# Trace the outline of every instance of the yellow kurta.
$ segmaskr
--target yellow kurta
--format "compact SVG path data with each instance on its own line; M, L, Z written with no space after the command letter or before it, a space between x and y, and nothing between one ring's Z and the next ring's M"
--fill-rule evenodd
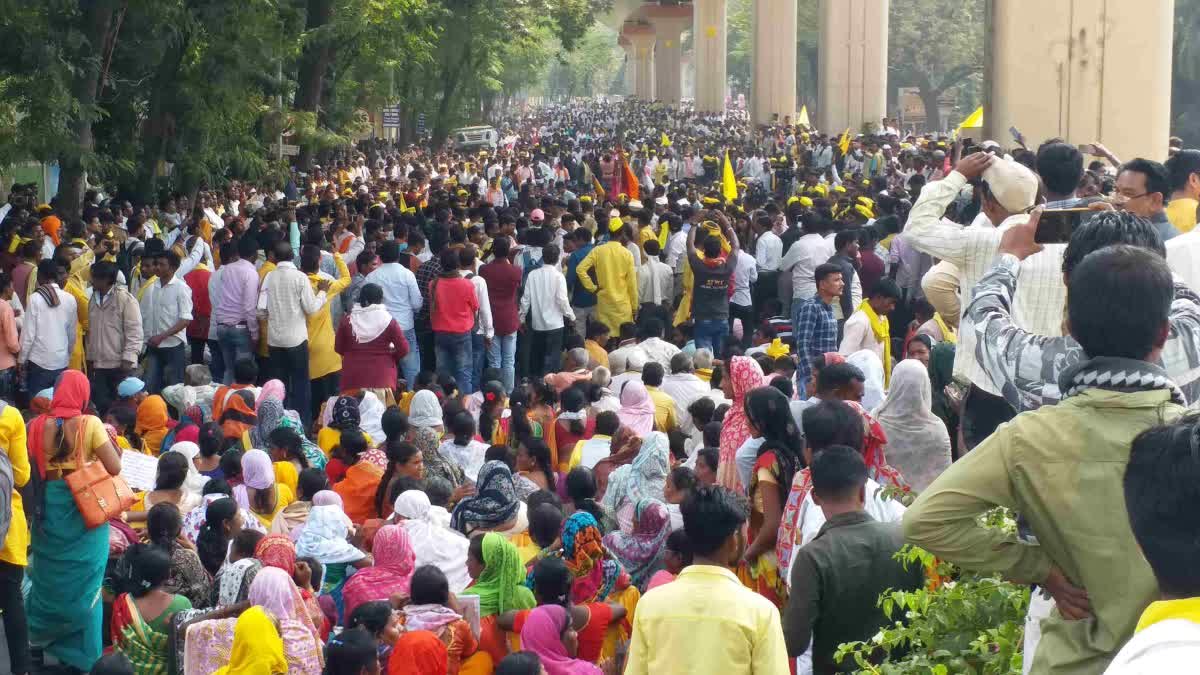
M26 425L19 411L15 406L7 405L0 415L0 448L7 453L12 466L14 486L20 488L27 484L32 474L27 445ZM11 515L11 522L0 553L0 561L23 567L27 565L27 552L30 541L30 534L23 508L22 498L18 490L12 492Z
M84 336L88 327L88 298L78 280L73 276L68 278L65 289L69 293L75 298L77 305L77 328L76 337L69 364L69 368L85 372Z
M613 240L596 247L577 266L577 276L585 289L597 294L597 319L607 325L613 335L619 335L621 323L633 322L634 309L637 305L638 295L637 281L632 254L618 241ZM588 272L594 268L599 284L593 282Z
M259 328L258 355L266 358L269 354L267 340L267 319L259 319ZM259 278L259 289L261 294L262 282L268 273L276 269L276 264L268 260L263 263L258 272Z
M339 272L339 278L333 281L326 292L327 298L324 305L315 313L307 317L308 336L309 366L309 379L316 379L341 370L343 361L334 348L335 335L330 312L330 303L351 284L351 276L345 263L340 255L335 254L334 258ZM326 277L319 274L308 274L314 292L317 292L317 283Z

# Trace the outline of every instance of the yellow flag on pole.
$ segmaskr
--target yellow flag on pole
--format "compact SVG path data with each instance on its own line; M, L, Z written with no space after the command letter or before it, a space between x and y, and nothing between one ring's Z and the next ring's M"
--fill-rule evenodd
M727 202L732 203L736 201L738 196L736 179L732 165L729 156L728 151L725 152L722 179L722 194L725 198Z
M958 126L958 130L961 131L965 129L980 128L983 126L983 117L984 113L982 105L980 106Z
M811 128L811 125L808 112L806 106L802 106L798 116L797 123L802 126Z
M842 155L847 154L850 146L850 130L848 127L841 137L838 144Z

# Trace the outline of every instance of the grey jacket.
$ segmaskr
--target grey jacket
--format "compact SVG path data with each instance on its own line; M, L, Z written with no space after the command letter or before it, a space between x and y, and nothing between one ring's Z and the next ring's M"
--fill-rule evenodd
M123 286L115 286L101 300L98 293L93 293L88 306L88 331L86 339L86 359L97 368L118 368L124 362L136 364L144 343L142 322L139 304L135 297Z

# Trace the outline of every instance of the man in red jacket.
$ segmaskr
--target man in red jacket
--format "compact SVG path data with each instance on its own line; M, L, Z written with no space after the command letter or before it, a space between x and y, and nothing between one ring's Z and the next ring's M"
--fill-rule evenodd
M518 307L518 292L522 279L522 270L511 262L511 238L500 233L492 242L493 261L480 268L479 274L487 283L495 334L488 355L488 367L500 369L502 376L502 383L506 392L511 392L515 386L515 361L517 333L519 328Z

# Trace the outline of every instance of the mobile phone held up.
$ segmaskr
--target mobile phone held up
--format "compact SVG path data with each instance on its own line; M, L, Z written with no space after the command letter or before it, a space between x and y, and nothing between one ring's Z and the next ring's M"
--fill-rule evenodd
M1044 210L1041 215L1035 235L1035 242L1040 244L1055 243L1065 243L1069 241L1074 230L1091 211L1086 208L1074 208L1068 209Z

